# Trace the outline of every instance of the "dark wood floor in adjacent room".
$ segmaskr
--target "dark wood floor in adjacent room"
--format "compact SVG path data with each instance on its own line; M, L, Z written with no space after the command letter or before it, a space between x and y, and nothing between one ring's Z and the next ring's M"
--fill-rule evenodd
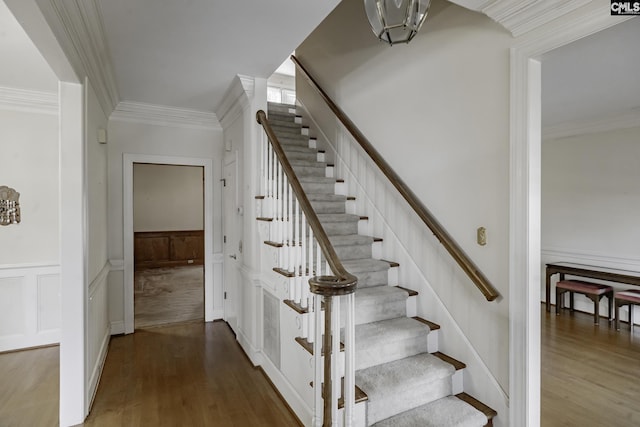
M567 426L586 427L635 427L640 425L640 327L636 327L632 335L629 331L629 324L622 324L619 332L602 317L599 327L593 324L593 315L565 310L560 316L556 316L554 306L551 313L547 313L543 305L541 313L541 427Z

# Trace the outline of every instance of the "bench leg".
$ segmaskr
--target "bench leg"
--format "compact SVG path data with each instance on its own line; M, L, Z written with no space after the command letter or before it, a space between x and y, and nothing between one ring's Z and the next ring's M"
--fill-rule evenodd
M614 301L614 297L613 292L611 292L607 294L608 304L608 321L610 322L613 320L612 313Z
M599 325L599 308L600 298L602 297L597 297L597 296L593 298L592 299L594 303L594 323L595 325Z
M618 301L616 301L614 302L615 308L615 327L618 332L620 329L620 305Z
M632 334L634 329L633 314L635 304L629 304L629 318L630 330Z
M574 292L570 291L569 290L570 302L570 310L573 314L574 310Z

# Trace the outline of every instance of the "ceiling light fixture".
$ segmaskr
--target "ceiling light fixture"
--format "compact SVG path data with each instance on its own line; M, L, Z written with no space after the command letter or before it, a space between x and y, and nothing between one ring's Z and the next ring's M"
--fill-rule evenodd
M365 8L372 30L379 39L391 45L399 43L408 43L415 35L422 25L427 15L431 0L364 0Z

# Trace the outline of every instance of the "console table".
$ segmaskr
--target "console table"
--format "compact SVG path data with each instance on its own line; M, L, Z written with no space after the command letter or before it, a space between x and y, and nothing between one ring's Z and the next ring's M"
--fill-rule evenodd
M559 262L555 263L550 263L546 264L546 311L550 312L551 282L551 277L555 274L559 274L559 280L565 280L565 275L577 276L581 277L597 279L633 285L640 286L640 272L609 268L592 266L580 264L564 262Z

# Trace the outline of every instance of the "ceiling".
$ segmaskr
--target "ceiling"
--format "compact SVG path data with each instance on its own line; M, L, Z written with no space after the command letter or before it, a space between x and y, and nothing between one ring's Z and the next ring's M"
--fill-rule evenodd
M640 109L640 50L637 45L640 40L640 18L635 17L631 19L587 37L549 52L542 57L542 119L543 127L549 127L563 123L581 121L626 113Z
M268 78L284 60L339 2L339 0L271 0L267 1L227 0L186 0L178 1L138 0L96 0L101 12L105 37L114 71L120 100L132 101L214 112L237 74Z

